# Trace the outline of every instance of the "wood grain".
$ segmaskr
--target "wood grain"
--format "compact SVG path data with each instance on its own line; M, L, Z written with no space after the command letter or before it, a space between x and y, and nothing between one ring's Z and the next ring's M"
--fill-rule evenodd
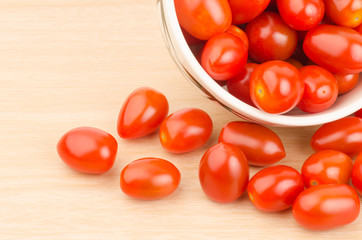
M234 203L223 205L209 201L200 188L197 175L198 163L204 151L216 142L218 133L223 125L238 118L205 98L182 77L169 55L161 37L155 1L145 0L80 0L76 1L64 0L1 0L0 5L0 168L0 239L148 239L360 239L362 232L362 217L349 226L326 232L310 232L299 227L294 221L290 211L274 214L267 214L257 211L248 200L246 196ZM140 86L151 86L163 92L169 99L171 112L184 107L199 107L210 113L215 125L213 136L206 146L192 153L179 155L166 153L161 147L155 134L139 140L127 141L118 138L119 148L116 164L109 173L99 176L92 176L78 173L68 168L57 156L55 146L58 139L66 131L77 126L91 126L101 128L116 136L116 119L122 102L131 91ZM171 161L180 169L182 176L180 188L171 196L163 200L150 202L133 200L124 195L119 188L119 173L126 164L138 158L147 156L162 157ZM288 154L281 164L288 164L300 170L302 162L312 151L308 145L309 140L316 127L303 128L272 128L281 136ZM259 169L251 168L251 174L255 173Z

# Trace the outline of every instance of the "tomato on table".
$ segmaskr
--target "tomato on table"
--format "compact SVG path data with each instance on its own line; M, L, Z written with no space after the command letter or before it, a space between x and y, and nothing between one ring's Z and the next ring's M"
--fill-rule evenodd
M291 167L282 165L278 165L276 166L272 166L262 169L251 178L247 187L248 194L250 199L255 207L261 211L270 212L275 212L284 210L290 208L296 198L304 189L304 183L301 175L298 171Z
M331 229L351 223L359 216L360 208L360 200L357 193L351 186L343 184L324 184L309 188L308 188L301 193L296 199L293 205L293 215L295 220L303 227L312 230L326 230Z
M353 28L359 26L362 22L362 4L361 0L324 0L326 10L326 14L335 24L346 27Z
M320 66L334 73L343 73L347 74L352 73L358 73L362 71L362 35L352 29L340 26L326 25L319 25L308 31L308 32L304 40L303 47L305 54L314 62Z
M112 168L116 157L118 144L114 137L108 133L100 129L89 127L78 127L67 132L59 139L57 146L57 152L60 157L67 165L75 170L86 173L95 174L101 174L106 172Z
M234 96L246 103L250 105L254 106L254 104L251 99L250 96L250 77L255 68L260 64L252 63L246 63L242 70L238 75L231 79L227 81L227 88L229 92L230 93Z
M339 94L343 94L348 92L354 88L357 84L359 80L359 73L354 73L356 74L335 74L335 77L337 81L338 85L338 92Z
M161 123L167 116L169 108L168 102L166 98L163 94L156 90L148 87L143 87L137 89L130 94L125 101L120 111L118 118L117 125L117 129L118 133L121 138L129 139L133 139L142 137L147 135L155 131L161 124Z
M287 62L281 61L269 61L257 66L250 77L250 96L254 104L260 109L266 112L281 114L289 111L297 105L302 98L304 90L304 83L297 68Z
M323 111L327 109L333 105L336 100L338 96L338 86L337 81L334 75L328 71L321 67L312 65L303 67L299 70L301 77L305 84L304 93L302 98L297 107L305 112L311 113L315 113Z
M201 57L201 64L204 69L213 79L221 81L227 80L237 75L241 70L245 64L247 60L248 56L247 48L242 40L238 37L232 34L225 32L214 36L208 40L203 50Z
M233 145L226 143L220 143L210 148L203 156L200 162L199 169L199 178L202 189L208 197L214 201L221 203L227 203L237 200L243 193L247 186L249 178L249 166L246 158L241 149Z
M271 12L265 12L247 24L245 31L247 35L249 42L249 56L254 60L260 63L273 60L285 60L291 57L297 46L298 39L296 31L292 29L284 23L281 17L277 13Z
M316 131L312 137L311 141L311 145L315 151L326 150L335 150L340 151L346 154L351 155L358 153L362 151L362 119L358 117L346 117L323 125Z
M206 112L200 109L194 108L186 108L177 111L170 115L162 122L159 133L159 137L161 144L163 148L171 152L178 153L190 152L204 145L210 137L212 132L213 126L212 120Z
M357 192L361 195L362 195L362 152L360 152L356 159L353 167L352 174L351 179L352 177L352 183Z
M236 25L246 23L252 20L263 12L267 7L270 2L270 0L257 0L247 1L233 0L229 0L230 8L231 6L232 16L232 23Z
M183 28L193 36L199 39L203 40L207 40L216 34L221 33L228 29L230 27L232 19L230 6L227 0L174 0L175 7L177 16L180 24Z
M333 150L322 150L311 155L303 164L301 172L306 187L316 186L322 184L348 184L351 176L353 165L352 159L347 155L341 152Z
M166 197L174 192L177 188L180 182L181 176L179 170L170 162L166 160L158 158L142 158L129 163L122 171L120 177L120 186L122 191L127 195L131 197L143 200L154 200Z
M320 23L323 18L325 10L323 0L277 0L277 5L280 15L286 24L290 27L296 30L301 31L306 31L312 28Z
M241 149L245 155L249 163L250 164L256 166L267 166L275 163L283 159L286 155L283 144L281 140L276 133L264 126L254 123L235 121L236 122L231 122L225 125L222 129L219 136L218 143L223 142L235 145Z

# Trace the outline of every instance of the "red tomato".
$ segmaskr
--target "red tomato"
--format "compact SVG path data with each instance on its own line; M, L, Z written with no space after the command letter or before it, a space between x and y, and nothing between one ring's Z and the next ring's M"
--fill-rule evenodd
M76 170L81 172L93 174L99 174L104 173L111 169L114 163L117 151L117 142L113 136L102 130L96 128L86 127L80 127L71 130L64 134L60 139L57 145L57 152L60 157L67 165Z
M361 34L362 34L362 24L361 24L355 28L353 29L355 30Z
M232 16L232 23L236 25L246 23L252 20L263 12L267 7L270 1L271 0L259 0L247 1L233 0L229 0L230 8L231 6Z
M291 64L298 69L302 68L303 66L303 64L299 61L295 59L291 58L288 59L284 61L287 62Z
M362 71L362 35L352 29L344 27L328 25L319 25L307 32L303 45L304 52L312 61L334 73L358 73Z
M247 187L247 191L250 199L256 208L263 211L268 212L275 212L284 210L290 208L296 198L304 189L304 185L303 180L301 175L298 171L291 167L282 165L268 167L263 169L257 173L251 178L249 183Z
M125 101L120 111L118 118L117 127L118 133L121 138L130 139L139 138L147 135L155 131L161 124L161 123L167 116L169 108L168 102L165 96L161 93L154 89L146 87L142 87L137 89L130 94Z
M312 137L311 141L311 145L315 151L326 150L336 150L351 155L362 151L362 119L357 117L346 117L333 122L328 123L323 125L316 131Z
M166 160L158 158L142 158L134 161L130 163L122 170L120 178L120 186L123 192L129 196L135 198L145 200L154 200L166 197L174 192L179 185L181 176L179 170L170 162Z
M289 111L297 105L303 96L304 88L304 82L301 78L298 69L286 62L280 61L269 61L256 67L250 78L250 95L252 100L257 107L262 110L269 113L284 113Z
M229 4L227 0L174 0L177 15L180 25L188 32L195 37L202 40L207 40L212 37L212 36L223 32L229 28L231 24L231 10Z
M304 31L308 30L319 24L323 18L325 9L324 4L322 0L277 0L277 5L279 10L279 14L287 25L295 30Z
M247 186L249 178L249 166L244 154L239 148L233 145L225 143L220 143L210 148L203 156L200 162L199 169L199 178L202 189L208 197L214 201L221 203L227 203L237 200L243 193Z
M338 92L339 94L343 94L353 89L357 84L359 80L359 73L355 73L357 74L335 74L335 77L337 81L338 85Z
M246 34L243 30L238 27L234 25L233 25L227 30L225 31L236 36L240 38L243 42L246 47L247 50L249 46L248 39Z
M298 196L293 205L293 215L296 221L305 228L312 230L326 230L331 229L351 223L359 216L360 208L360 201L357 193L352 187L344 184L326 184L322 185L319 185L305 190Z
M283 159L286 155L283 144L277 134L276 134L271 130L261 125L254 123L252 123L237 121L235 122L231 122L225 125L222 129L220 133L218 141L228 143L235 145L241 149L244 153L249 163L250 164L256 166L267 166L275 163Z
M227 80L237 75L241 70L247 61L248 55L246 46L240 38L232 34L228 33L222 33L214 36L210 39L207 42L202 53L201 60L201 64L204 69L213 79L222 81Z
M352 177L352 183L357 192L361 195L362 195L362 152L360 152L356 159L353 167L352 174L351 179Z
M362 1L360 0L324 0L326 9L326 14L332 21L338 25L352 28L356 27L362 23Z
M361 109L354 113L354 115L360 118L362 118L362 107Z
M305 83L304 93L302 98L297 107L305 112L311 113L315 113L323 111L327 109L333 105L337 98L338 94L338 88L337 81L333 74L321 67L312 65L303 67L299 70L302 79Z
M353 165L352 159L347 155L341 152L333 150L322 150L311 155L303 164L301 172L304 182L307 187L313 186L321 184L348 184L351 176Z
M213 127L212 121L208 114L202 110L195 108L186 108L177 111L166 118L162 123L160 129L159 136L161 144L165 149L171 152L178 153L190 152L204 145L207 141L211 135Z
M249 42L249 54L251 58L258 62L264 62L272 60L284 60L289 58L293 53L297 45L298 39L296 31L290 28L286 25L278 14L273 12L265 12L259 16L249 23L247 25L245 31L247 35Z
M236 97L246 103L250 105L254 106L254 104L251 99L250 96L250 77L255 68L260 64L252 63L246 63L246 64L240 73L235 77L227 81L227 87L229 92Z

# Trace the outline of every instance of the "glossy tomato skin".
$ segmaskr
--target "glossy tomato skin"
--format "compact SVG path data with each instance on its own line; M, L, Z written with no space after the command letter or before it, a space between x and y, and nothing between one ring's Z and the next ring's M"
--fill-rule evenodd
M320 23L323 18L325 10L324 4L322 0L277 0L277 4L280 15L286 24L290 27L296 30L301 31L306 31L312 28Z
M219 137L218 142L223 142L235 145L241 149L245 155L249 163L250 164L256 166L267 166L275 163L283 159L286 155L282 142L276 133L264 126L254 123L236 121L234 122L230 122L223 127L220 133Z
M111 169L114 163L116 156L118 144L114 137L108 133L100 129L89 127L79 127L69 131L62 136L58 142L57 147L57 152L60 157L67 165L75 170L86 173L95 174L101 174L106 172Z
M250 77L250 96L254 104L260 109L266 112L280 114L287 112L294 108L302 98L304 90L304 82L301 78L298 69L286 62L282 61L269 61L257 66Z
M223 32L229 28L231 24L231 10L229 4L227 0L174 0L177 15L180 25L188 32L193 36L199 39L203 40L207 40L212 37L212 36Z
M261 170L252 177L249 182L247 189L249 197L252 202L256 208L262 211L269 212L275 212L284 210L290 208L296 198L304 189L304 185L302 177L298 171L291 167L282 165L278 165L265 168Z
M229 29L228 29L225 31L236 36L240 38L243 42L246 47L247 51L249 46L249 45L247 36L245 32L241 29L238 27L234 25L231 25Z
M277 13L271 12L265 12L247 24L245 31L247 35L249 42L249 56L257 62L261 62L260 63L273 60L283 60L287 59L292 55L295 50L297 46L298 39L296 31L292 29L285 24L282 19Z
M312 61L325 68L333 73L358 73L362 71L362 35L352 29L340 26L326 25L318 25L309 31L306 36L303 43L303 48L305 53Z
M233 0L229 0L229 2L232 12L232 23L236 25L246 23L252 20L262 13L267 7L270 2L270 0L259 0L247 1Z
M333 74L321 67L312 65L310 66L306 66L299 69L301 77L305 84L304 93L302 98L297 107L305 112L311 113L315 113L323 111L327 109L333 105L336 100L338 96L338 86L337 81Z
M358 153L362 150L362 119L357 117L346 117L323 125L316 131L312 137L311 141L311 145L315 151L326 150L335 150L340 151L346 154L351 155Z
M246 63L244 67L240 73L238 75L231 79L227 81L227 86L229 93L246 103L250 105L254 106L254 104L251 99L250 96L250 77L255 68L260 64L252 63Z
M316 186L322 184L348 184L351 176L353 165L352 159L347 155L341 152L333 150L322 150L311 155L304 163L302 167L301 173L306 187Z
M359 0L324 0L326 9L326 14L335 24L346 27L353 28L359 26L362 22L362 2Z
M237 75L241 70L245 64L247 60L248 56L247 49L243 41L238 37L232 34L225 32L214 36L208 40L203 50L201 58L201 64L204 69L213 79L221 81L227 80Z
M344 184L324 184L309 188L305 190L298 196L293 205L293 215L295 220L303 227L312 230L326 230L331 229L351 223L358 217L360 210L360 201L357 193L352 187Z
M177 111L170 115L162 122L159 133L160 142L164 149L174 153L180 153L189 152L201 147L205 144L210 137L212 132L213 126L212 120L207 113L200 109L194 108L186 108Z
M120 178L120 186L122 191L127 195L131 197L143 200L154 200L163 198L173 193L177 188L180 182L181 176L179 170L170 162L166 160L158 158L141 158L130 163L122 170Z
M353 167L352 174L351 179L352 177L352 183L356 191L361 195L362 195L362 152L360 152L356 159Z
M214 201L221 203L227 203L232 202L239 198L243 193L247 186L249 178L249 166L246 158L242 151L236 146L226 143L219 143L209 149L203 156L200 162L199 169L199 178L202 189L207 196Z
M156 90L148 87L143 87L137 89L130 94L125 101L120 111L118 118L117 125L117 129L118 133L121 138L129 139L133 139L142 137L147 135L155 131L161 124L161 123L167 116L169 108L168 102L166 98L163 94Z
M338 91L339 95L346 93L353 89L357 84L359 80L359 73L354 73L356 74L335 74L336 79L338 84Z
M362 118L362 108L353 114L356 115L354 116L361 118Z

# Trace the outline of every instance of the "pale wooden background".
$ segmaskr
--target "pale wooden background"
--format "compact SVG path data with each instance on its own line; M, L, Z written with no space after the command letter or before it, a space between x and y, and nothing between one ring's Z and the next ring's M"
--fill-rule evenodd
M182 77L169 55L161 37L155 1L151 0L0 0L0 208L0 239L88 239L271 239L362 239L362 217L349 226L322 233L303 230L294 222L290 211L274 214L267 214L257 211L248 200L246 196L234 203L223 205L209 201L200 188L197 175L198 162L206 149L216 143L217 135L224 124L237 118L219 106L201 96L198 91ZM115 165L109 173L99 176L92 176L78 173L68 168L57 156L55 147L58 139L66 131L77 126L92 126L104 129L116 136L116 119L123 100L134 89L141 86L151 86L163 92L169 99L171 112L184 107L192 106L201 108L210 113L215 125L214 134L206 146L192 153L180 155L169 154L162 149L156 135L133 141L122 140L117 136L119 151ZM135 159L146 156L163 157L173 162L182 172L182 180L179 189L171 196L163 200L150 202L133 200L124 195L119 188L119 173L126 164ZM273 128L281 137L288 153L286 159L280 162L300 169L303 160L312 152L308 144L310 138L316 127L306 128Z

